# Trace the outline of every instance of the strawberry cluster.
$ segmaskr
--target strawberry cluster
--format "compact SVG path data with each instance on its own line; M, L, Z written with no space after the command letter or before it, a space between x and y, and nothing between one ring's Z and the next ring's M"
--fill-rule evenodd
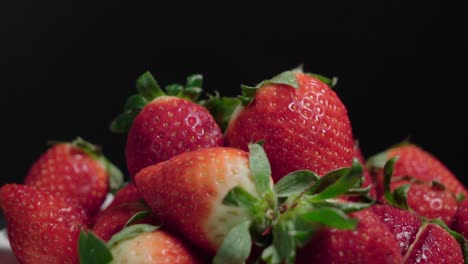
M149 71L140 76L136 83L137 93L127 99L123 112L111 123L110 130L127 134L125 153L129 180L126 184L119 169L105 158L100 148L80 138L70 142L56 142L34 162L22 184L6 184L0 188L0 206L6 218L9 242L19 263L99 263L422 263L465 263L468 259L468 213L467 190L454 174L433 155L411 143L401 143L365 161L354 137L346 108L332 88L337 80L295 69L280 74L255 86L241 86L241 95L235 98L209 95L207 99L199 100L203 79L201 75L190 75L185 84L169 84L163 90ZM110 192L114 198L108 206L102 204Z

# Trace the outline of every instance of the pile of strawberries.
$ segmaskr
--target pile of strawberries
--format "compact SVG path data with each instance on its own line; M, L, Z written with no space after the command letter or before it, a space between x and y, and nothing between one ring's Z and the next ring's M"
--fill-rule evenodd
M412 143L404 142L370 158L366 162L355 140L346 108L332 88L337 80L295 69L280 74L255 86L241 86L241 95L235 98L212 95L199 99L202 94L202 75L188 76L186 84L170 84L162 88L148 71L140 76L136 83L137 93L126 100L124 111L110 125L113 132L128 133L125 150L129 181L124 184L121 171L104 157L100 148L80 138L70 142L55 142L31 167L22 184L6 184L0 188L0 206L6 219L9 242L13 252L20 263L246 263L465 263L468 257L468 212L467 189L437 158ZM106 208L103 204L110 192L114 198Z

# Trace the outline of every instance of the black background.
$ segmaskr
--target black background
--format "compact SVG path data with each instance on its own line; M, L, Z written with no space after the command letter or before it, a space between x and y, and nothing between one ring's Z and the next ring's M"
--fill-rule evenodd
M304 64L307 71L338 77L339 81L336 91L347 107L355 134L365 155L369 156L409 136L417 143L437 156L466 183L464 177L468 170L465 153L467 146L465 122L466 104L462 92L466 88L463 56L465 45L461 43L467 29L462 24L462 1L352 1L262 2L242 3L235 1L187 1L97 1L90 3L83 1L23 1L9 0L0 2L0 20L1 156L0 183L21 182L31 164L47 147L46 140L70 140L78 135L103 146L105 153L124 170L124 136L108 132L109 121L121 110L127 96L135 92L135 79L146 70L152 71L161 84L183 82L188 74L199 72L205 76L205 89L210 92L217 90L229 96L238 95L240 83L255 84L282 71Z

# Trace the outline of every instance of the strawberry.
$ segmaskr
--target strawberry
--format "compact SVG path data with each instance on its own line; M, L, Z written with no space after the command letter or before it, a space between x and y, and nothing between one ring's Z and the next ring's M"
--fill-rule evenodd
M124 240L114 245L110 249L114 259L111 264L145 263L150 264L162 263L189 264L202 263L201 258L184 242L167 231L159 230L151 232L145 232L138 235L136 237Z
M375 199L377 194L376 195L376 190L375 185L373 182L372 177L369 171L365 166L366 162L358 143L356 141L354 149L354 158L357 158L362 166L363 166L363 174L364 178L363 180L362 187L366 187L371 186L370 193L369 191L369 196Z
M181 153L208 147L221 146L223 142L223 136L221 130L212 116L205 108L191 101L196 99L201 91L202 75L193 75L188 78L186 87L176 84L166 86L166 93L162 91L157 82L150 73L146 72L137 79L137 88L139 93L130 97L127 101L124 113L118 116L111 124L111 130L115 132L128 132L125 153L128 170L132 178L137 172L146 167L166 160Z
M79 235L81 229L85 229L88 222L87 215L81 206L73 199L61 196L57 194L40 191L35 188L29 186L16 184L6 184L0 188L0 203L7 222L8 238L14 254L20 263L48 263L52 264L73 263L78 263L77 243Z
M434 181L438 182L445 186L446 189L456 195L467 195L468 193L466 189L453 173L435 156L419 147L413 144L406 143L402 143L383 152L376 155L369 159L368 165L375 174L380 184L382 183L382 169L386 161L394 157L399 157L398 161L396 162L393 174L393 177L397 177L408 176L421 181L430 183Z
M416 214L387 205L375 205L370 210L377 215L380 219L394 235L399 244L404 263L464 263L464 251L466 252L466 240L458 234L453 235L445 225L441 222L436 222L432 223L425 220L421 220ZM460 243L465 246L462 250ZM457 241L459 239L462 241Z
M395 177L395 172L399 160L398 156L389 160L379 172L379 176L382 182L381 189L383 193L378 199L384 202L404 209L408 209L412 210L421 216L431 219L441 218L447 225L451 225L457 211L458 203L455 196L451 192L447 191L443 185L435 181L431 182L422 181L409 176Z
M145 215L140 215L141 218L136 221L132 221L132 224L141 223L152 224L156 224L156 220L149 215L150 208L144 204L140 202L132 202L128 203L123 203L107 209L99 213L96 217L95 223L92 230L95 234L103 240L107 242L114 234L122 230L135 215L140 213Z
M367 210L356 212L351 214L352 217L359 220L356 230L342 230L326 228L319 231L306 246L300 249L295 263L393 263L402 263L402 258L396 241L394 237L385 226L373 213Z
M458 207L458 203L455 197L449 192L442 189L437 185L421 183L410 183L410 181L399 181L391 183L391 190L394 190L403 185L409 183L409 189L407 195L407 201L408 207L416 213L429 219L434 219L439 218L445 222L446 224L450 226L454 220Z
M135 183L140 192L155 214L167 228L179 234L200 248L212 253L216 252L231 229L247 220L256 223L255 214L259 217L259 234L266 228L263 220L267 210L273 206L262 203L251 210L241 207L234 207L223 204L223 200L231 189L235 187L242 187L240 193L245 193L245 197L255 201L261 197L260 189L271 195L271 181L269 173L263 173L261 188L257 188L254 173L249 165L262 166L262 162L256 160L254 165L249 160L249 154L237 149L222 147L216 147L183 153L168 160L146 168L140 171L135 177ZM251 159L257 155L250 155Z
M334 169L351 166L354 150L354 141L351 127L346 108L332 89L326 84L332 82L320 76L303 73L299 71L288 71L280 74L270 80L264 81L255 87L243 86L242 106L236 110L231 119L225 134L225 141L227 146L238 148L246 150L249 143L264 139L264 147L271 164L273 178L276 182L283 176L293 171L301 169L308 169L319 175L323 175Z
M51 147L36 160L30 169L24 181L26 185L35 187L39 190L55 193L77 199L91 217L99 210L110 188L115 189L120 186L123 178L121 172L102 155L99 148L87 142L80 138L68 143L60 143Z
M460 233L466 237L468 237L468 200L463 200L465 201L461 202L458 208L454 223L452 227L454 230Z
M415 214L408 211L399 209L399 208L387 205L382 205L378 204L373 206L369 209L372 213L376 214L379 219L383 222L394 236L397 241L401 254L405 255L408 250L413 243L416 239L416 236L421 226L421 220L418 215Z
M139 201L143 199L141 195L136 187L134 183L131 182L127 184L115 194L114 198L111 203L110 203L106 209L107 210L124 203L128 203L135 202Z

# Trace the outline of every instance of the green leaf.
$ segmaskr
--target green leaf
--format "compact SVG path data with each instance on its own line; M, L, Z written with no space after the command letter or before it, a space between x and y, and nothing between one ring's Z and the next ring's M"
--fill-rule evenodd
M184 86L180 84L169 84L171 85L166 85L165 90L167 94L168 95L173 96L177 96L183 92Z
M449 228L442 220L438 219L434 219L430 222L436 224L443 228L458 242L461 247L464 258L464 263L468 263L468 240L461 234Z
M233 264L244 263L250 255L250 251L252 246L252 243L249 231L250 223L249 221L244 221L235 226L228 232L221 245L216 255L213 260L213 264Z
M161 89L155 78L154 79L153 75L148 71L144 73L137 79L136 83L136 87L139 93L145 98L149 101L150 101L157 97L165 95L165 94Z
M127 227L144 218L148 217L150 214L150 212L148 211L142 211L135 213L126 223L124 226L125 227Z
M258 199L249 193L243 188L240 186L236 186L229 191L223 200L223 204L233 206L238 206L249 209L249 210L254 211L256 210L256 206L255 206L258 201Z
M192 101L196 101L202 92L203 91L202 88L198 87L187 87L183 90L183 94L184 96Z
M188 76L186 82L186 87L197 87L201 88L203 85L203 76L200 74L193 74Z
M353 159L353 164L350 170L346 174L341 177L333 184L329 186L323 190L319 193L311 197L309 201L314 201L327 199L336 197L340 195L344 194L358 183L359 183L363 176L363 171L362 167L357 159Z
M346 167L344 168L340 168L330 172L324 176L320 178L320 180L315 183L307 192L309 194L316 194L321 192L328 187L334 184L341 178L348 174L350 170L351 169Z
M232 97L220 97L218 92L213 96L206 100L199 103L206 108L211 114L215 119L218 124L224 132L227 128L232 115L241 102L238 98Z
M99 146L87 141L80 137L78 137L69 144L74 145L72 146L76 147L87 153L87 154L95 159L102 155L102 148Z
M437 189L438 190L445 191L446 189L445 185L440 182L436 180L433 180L431 183L432 187Z
M262 147L258 144L248 144L249 152L249 164L251 172L253 176L258 193L263 197L268 193L271 192L271 170L269 161L265 152Z
M241 85L241 95L239 98L239 99L244 107L245 106L249 104L253 99L257 90L259 89L259 86L254 87L245 85Z
M372 156L366 160L366 166L369 170L373 171L377 171L380 169L384 168L385 165L388 159L388 154L387 152L383 152Z
M294 229L293 223L288 221L289 222L279 222L273 226L273 244L278 254L280 259L286 261L286 263L294 263L296 252L296 245L294 237L289 232Z
M386 162L383 172L384 174L384 196L387 201L390 205L397 206L399 206L398 205L394 199L393 195L391 191L390 186L391 181L394 167L395 164L398 159L398 157L394 157Z
M331 201L321 201L313 204L315 205L313 206L320 207L332 207L341 210L346 213L348 213L362 210L368 208L373 205L376 202L374 201L368 203L356 202L345 202L335 201L337 202Z
M298 170L288 174L282 178L275 184L274 188L279 198L280 197L288 197L292 195L299 194L303 192L312 184L320 179L316 174L308 170Z
M119 190L120 190L123 185L124 181L124 177L123 174L119 168L108 160L106 157L102 156L100 160L102 160L101 161L105 167L108 174L109 185L111 193L115 194Z
M295 73L292 71L285 71L273 77L272 79L264 81L262 86L268 84L284 84L292 87L297 89L299 88L299 84L297 81Z
M410 209L407 203L407 195L410 188L410 184L405 184L401 186L394 190L393 194L393 198L398 207L399 207L406 210Z
M282 261L277 250L274 245L271 245L265 249L262 253L262 255L261 257L263 261L269 264L278 264Z
M131 126L136 116L138 115L139 111L125 111L119 115L111 122L110 127L109 127L112 132L119 133L127 133Z
M345 194L345 195L350 196L363 196L368 195L372 187L370 184L369 186L368 186L364 188L352 188L348 190Z
M338 81L338 78L336 77L330 78L317 74L311 73L307 73L307 75L314 77L318 79L324 83L331 87L335 87Z
M125 104L124 109L126 111L135 111L139 112L140 110L144 108L149 101L144 97L140 94L134 94L128 98Z
M317 207L306 213L301 215L305 220L316 222L325 225L329 227L340 229L352 229L356 228L358 221L359 220L351 218L342 211L338 209L329 207Z
M109 263L114 259L109 249L103 241L94 235L91 231L87 232L83 230L80 231L78 245L79 259L81 264L104 264Z
M109 241L107 243L107 248L111 248L118 243L135 237L143 233L150 232L152 232L160 227L156 226L155 226L147 224L135 224L137 225L132 225L123 229L119 232L113 235Z
M463 193L459 193L456 197L456 199L459 203L460 202L464 201L466 197Z

